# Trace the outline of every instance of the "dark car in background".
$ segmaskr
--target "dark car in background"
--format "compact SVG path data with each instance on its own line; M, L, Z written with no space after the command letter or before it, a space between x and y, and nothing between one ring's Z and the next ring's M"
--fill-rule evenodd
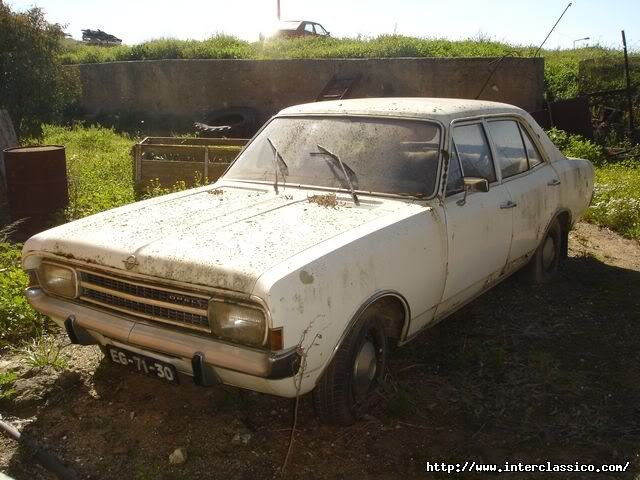
M260 40L263 41L268 39L281 38L292 38L312 36L315 37L327 37L331 34L319 23L311 21L297 20L279 22L274 29L267 33L263 32L260 33Z

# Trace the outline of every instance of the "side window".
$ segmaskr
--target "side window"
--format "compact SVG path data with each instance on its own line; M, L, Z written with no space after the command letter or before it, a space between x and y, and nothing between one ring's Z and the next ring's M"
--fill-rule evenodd
M456 145L452 142L450 150L449 166L445 196L448 196L462 191L464 186L463 184L462 173L458 156L456 150Z
M315 30L317 34L322 35L327 35L327 33L325 29L319 24L315 24Z
M497 159L502 173L502 177L505 178L527 171L528 167L527 156L524 147L518 124L512 120L489 121L489 128L496 150Z
M315 33L313 27L314 26L310 23L305 23L304 28L305 32L310 33Z
M529 163L529 168L532 168L541 163L542 163L542 158L537 149L533 143L526 129L521 126L520 127Z
M473 124L454 127L453 135L462 170L464 176L486 178L490 183L496 181L496 176L491 153L482 124Z

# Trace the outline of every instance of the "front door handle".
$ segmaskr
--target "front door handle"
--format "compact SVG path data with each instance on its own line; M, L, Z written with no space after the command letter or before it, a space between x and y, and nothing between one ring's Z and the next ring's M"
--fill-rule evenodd
M548 182L547 185L550 186L557 186L561 184L561 181L558 179L554 178L554 179Z
M502 209L507 209L514 208L518 205L514 202L512 201L507 201L507 202L500 205L501 210Z

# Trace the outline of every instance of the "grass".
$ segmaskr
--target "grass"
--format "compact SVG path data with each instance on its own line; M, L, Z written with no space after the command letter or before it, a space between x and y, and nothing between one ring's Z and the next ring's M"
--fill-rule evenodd
M130 152L135 140L126 135L117 133L110 129L94 126L89 127L80 125L69 127L46 125L44 129L44 139L42 143L64 145L66 150L70 203L64 214L65 220L73 220L134 201L133 174L133 164Z
M247 42L228 35L217 35L202 41L162 38L130 46L101 47L85 45L80 42L66 41L64 51L61 56L62 62L66 64L97 63L119 61L171 59L290 59L365 58L416 57L533 57L538 47L513 45L484 38L479 38L456 41L433 38L420 38L397 35L383 35L373 38L312 38L282 39L266 42ZM596 46L570 50L544 50L539 54L545 58L545 82L549 100L573 97L580 92L622 86L623 77L596 86L580 78L580 63L585 60L606 64L613 61L619 64L622 60L622 51ZM640 55L631 53L632 65L640 59ZM637 82L640 74L634 74Z
M22 358L23 363L33 368L42 368L48 366L61 370L65 368L67 364L66 358L61 355L63 346L59 342L54 336L42 334L22 343L19 347L11 349Z
M0 401L5 400L9 400L15 395L16 391L13 387L14 383L18 377L15 372L0 372Z
M589 222L604 226L616 231L629 238L640 240L640 160L630 160L617 164L605 164L596 168L596 185L593 203L586 213L585 218Z
M38 334L42 329L44 317L31 308L22 292L28 284L28 276L22 269L20 265L21 253L21 246L3 241L0 246L0 347L16 343L23 338L28 338Z

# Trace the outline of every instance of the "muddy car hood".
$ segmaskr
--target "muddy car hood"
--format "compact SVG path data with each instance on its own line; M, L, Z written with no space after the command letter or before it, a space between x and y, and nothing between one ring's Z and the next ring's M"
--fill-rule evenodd
M23 255L42 252L80 261L125 270L125 260L133 254L137 263L130 271L150 276L201 285L250 293L261 274L288 258L331 238L342 235L347 243L353 236L355 229L407 206L411 203L400 200L369 197L361 199L361 205L356 207L347 195L337 194L338 205L321 205L308 200L314 195L326 193L291 188L277 195L266 186L235 183L204 187L121 207L45 231L29 239L25 245Z

